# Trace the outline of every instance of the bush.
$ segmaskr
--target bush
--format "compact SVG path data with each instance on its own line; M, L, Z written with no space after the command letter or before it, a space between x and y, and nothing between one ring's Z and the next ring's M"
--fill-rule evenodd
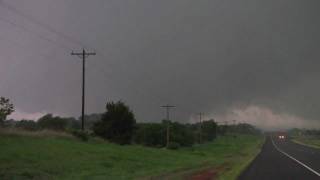
M73 135L78 138L82 140L83 141L88 141L89 139L89 134L87 132L79 130L73 130L71 131L72 135Z
M191 128L187 125L176 122L172 123L171 121L170 123L170 140L177 143L182 146L191 146L193 145L195 140L194 138L194 134ZM163 123L168 123L164 121Z
M67 120L58 116L54 117L52 114L48 114L42 117L38 120L38 124L40 128L45 129L57 130L62 131L60 130L65 130L67 126Z
M209 121L204 121L202 124L202 139L205 141L212 141L216 138L217 130L217 124L212 120L207 120Z
M132 139L135 127L136 121L133 113L123 102L119 101L116 103L113 102L107 103L106 108L107 112L102 115L102 119L94 124L94 128L93 129L96 135L101 136L101 137L110 141L119 144L130 144Z
M168 145L167 149L174 150L176 150L180 148L180 144L176 142L170 142Z
M177 143L181 146L192 146L194 142L194 135L193 130L190 125L178 123L179 122L172 122L164 120L162 123L139 123L135 132L134 141L135 143L154 147L162 147L166 146L166 137L167 125L171 126L170 127L170 140Z
M138 144L142 144L146 146L157 147L164 147L166 143L165 140L166 127L162 124L158 123L139 123L137 126L134 137L134 142Z
M15 125L16 128L18 128L26 130L35 131L39 129L37 122L30 120L20 120L22 121L17 121Z

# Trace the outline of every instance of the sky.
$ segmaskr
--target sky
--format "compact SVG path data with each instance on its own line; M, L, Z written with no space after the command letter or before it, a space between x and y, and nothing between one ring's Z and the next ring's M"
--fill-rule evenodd
M319 9L320 1L316 0L303 1L299 0L232 0L228 1L222 0L138 0L134 1L124 0L0 0L0 95L10 98L17 110L8 118L21 119L36 119L47 113L51 113L62 116L72 116L79 117L81 112L81 59L70 55L71 51L78 52L84 48L90 52L96 52L97 56L89 56L86 62L86 114L104 112L106 102L120 100L128 104L135 114L138 121L157 122L165 117L165 111L159 106L169 104L177 106L171 112L171 119L181 122L197 122L197 113L203 112L206 120L212 118L221 123L226 121L247 122L264 129L299 128L320 128L320 81L320 53L320 33Z

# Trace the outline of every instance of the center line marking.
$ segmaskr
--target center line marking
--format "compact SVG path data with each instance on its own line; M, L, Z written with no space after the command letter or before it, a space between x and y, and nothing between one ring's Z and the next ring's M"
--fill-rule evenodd
M283 154L296 162L309 170L315 174L320 177L320 173L319 173L303 163L291 156L277 147L274 142L272 136L271 139L273 145L276 149L277 150Z

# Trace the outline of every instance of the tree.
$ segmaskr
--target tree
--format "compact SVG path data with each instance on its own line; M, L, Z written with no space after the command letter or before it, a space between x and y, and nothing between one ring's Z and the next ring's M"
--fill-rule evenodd
M0 97L0 124L1 124L6 120L7 116L14 112L14 106L11 102L10 104L10 100L6 98L2 97Z
M19 128L32 131L38 130L38 126L37 122L36 122L32 120L20 120L22 121L17 121L15 125L16 128Z
M107 111L103 114L101 120L95 123L93 129L95 133L103 138L115 143L122 144L130 144L133 136L134 128L135 130L136 121L133 113L129 108L129 107L119 100L117 103L111 102L107 103L106 108Z
M209 121L204 121L202 124L202 135L204 140L207 141L211 141L215 139L217 134L217 124L213 121L215 120L207 120Z
M38 120L38 124L40 128L45 129L60 130L65 130L67 126L67 120L58 116L54 117L53 118L52 114L49 114L45 115Z

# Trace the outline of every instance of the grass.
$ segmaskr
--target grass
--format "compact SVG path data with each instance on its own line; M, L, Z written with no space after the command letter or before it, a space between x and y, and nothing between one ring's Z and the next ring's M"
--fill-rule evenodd
M25 136L14 134L0 133L0 179L147 179L161 175L169 174L174 175L179 174L181 177L184 173L180 174L177 172L191 171L206 167L224 167L219 174L221 179L234 179L257 153L262 142L263 138L257 136L243 135L239 135L235 138L230 136L226 137L222 137L211 143L196 146L192 148L182 148L176 151L163 149L149 148L135 145L121 146L95 140L91 140L88 142L82 142L68 137L60 136Z
M37 137L59 137L66 138L75 139L75 137L69 133L50 130L44 129L45 130L35 131L30 131L17 128L1 128L0 126L0 135L13 135L20 136Z
M293 136L293 141L299 144L300 144L308 146L315 148L320 148L320 139L319 137L311 136L295 136L294 138Z
M236 179L250 164L254 159L260 152L261 149L264 142L264 138L261 138L254 143L245 141L244 143L248 143L249 144L244 144L244 146L236 156L230 159L230 164L231 164L228 171L223 172L220 176L219 179L229 180Z

